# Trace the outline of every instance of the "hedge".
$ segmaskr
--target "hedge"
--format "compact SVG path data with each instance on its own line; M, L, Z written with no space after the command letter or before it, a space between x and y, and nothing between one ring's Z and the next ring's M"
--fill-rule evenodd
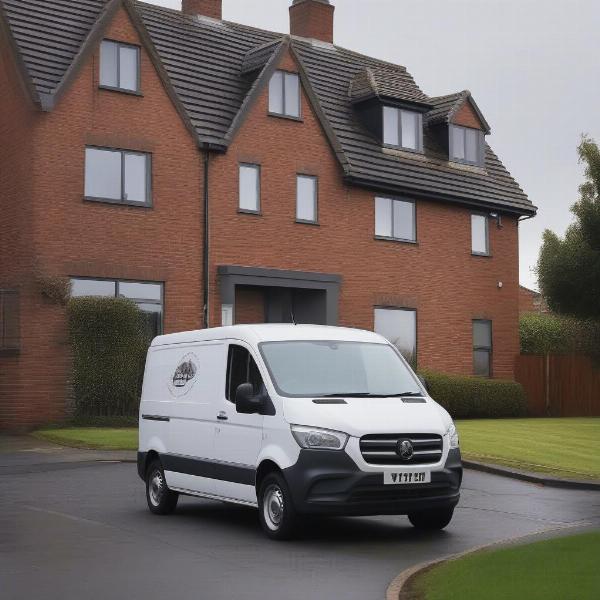
M74 399L74 418L79 420L91 417L124 417L137 415L147 349L151 340L145 315L131 300L120 298L83 297L70 299L67 306L69 333L73 359L71 380Z
M446 409L454 419L523 417L527 415L527 404L525 394L521 385L515 381L443 374L424 370L419 373L427 380L431 397Z

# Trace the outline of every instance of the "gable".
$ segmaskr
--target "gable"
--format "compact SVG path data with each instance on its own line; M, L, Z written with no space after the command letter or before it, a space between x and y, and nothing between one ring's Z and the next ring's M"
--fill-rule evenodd
M455 113L451 121L454 124L475 129L486 130L473 107L469 99L465 99L462 105Z

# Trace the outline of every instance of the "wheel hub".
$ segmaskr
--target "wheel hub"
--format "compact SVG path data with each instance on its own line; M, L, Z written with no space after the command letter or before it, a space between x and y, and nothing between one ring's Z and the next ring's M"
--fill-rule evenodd
M150 500L154 506L158 506L160 504L164 491L164 482L162 474L160 471L156 470L152 474L150 482L149 491Z
M278 486L274 485L268 488L265 494L264 503L264 515L267 525L273 530L279 529L284 513L284 503L283 494L281 490Z

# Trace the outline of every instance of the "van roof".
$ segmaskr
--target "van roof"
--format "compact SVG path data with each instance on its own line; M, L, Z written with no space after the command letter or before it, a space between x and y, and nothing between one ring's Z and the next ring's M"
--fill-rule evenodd
M267 324L239 325L176 333L156 337L152 342L152 346L159 346L225 339L237 339L253 344L268 341L313 340L330 340L381 343L387 343L386 339L374 332L358 329L317 325Z

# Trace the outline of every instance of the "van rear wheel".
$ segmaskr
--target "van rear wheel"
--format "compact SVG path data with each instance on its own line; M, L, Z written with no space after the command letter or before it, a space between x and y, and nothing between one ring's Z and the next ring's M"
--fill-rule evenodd
M278 473L269 473L260 484L258 498L259 517L262 528L268 537L275 540L285 540L293 537L298 519L297 514L293 505L289 489L283 477Z
M179 494L169 489L167 486L163 468L159 460L154 460L149 466L146 473L146 496L148 507L152 513L160 515L165 515L173 513L177 505Z
M452 507L448 509L438 509L415 512L408 514L409 521L415 528L423 530L442 530L451 522L454 510Z

